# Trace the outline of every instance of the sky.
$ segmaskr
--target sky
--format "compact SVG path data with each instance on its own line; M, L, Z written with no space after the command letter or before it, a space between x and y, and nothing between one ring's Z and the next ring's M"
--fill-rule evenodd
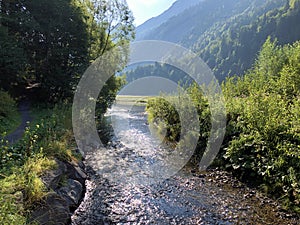
M137 26L141 24L147 20L160 14L170 7L176 0L127 0L128 5L131 10L132 11L135 18L135 25Z

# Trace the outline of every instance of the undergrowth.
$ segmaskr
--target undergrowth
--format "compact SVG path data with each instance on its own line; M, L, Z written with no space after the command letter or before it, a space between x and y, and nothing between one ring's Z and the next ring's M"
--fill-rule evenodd
M54 169L57 165L54 159L58 159L64 161L68 161L72 159L76 160L71 149L74 149L74 142L72 133L71 112L71 107L65 104L61 104L51 108L35 108L34 113L35 120L26 129L23 138L15 144L11 146L2 138L0 145L0 199L1 203L0 208L0 224L27 224L28 215L35 204L43 199L47 195L48 191L40 178L44 172L50 169Z
M1 98L0 105L0 134L5 135L6 135L10 133L15 129L16 129L21 122L21 118L19 112L18 114L17 104L15 100L6 92L0 90L0 100Z

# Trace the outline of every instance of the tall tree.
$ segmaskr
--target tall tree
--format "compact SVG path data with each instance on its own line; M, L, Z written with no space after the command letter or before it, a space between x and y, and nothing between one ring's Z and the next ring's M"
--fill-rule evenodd
M9 87L13 83L19 86L20 82L19 79L22 69L25 68L26 76L22 76L24 83L29 87L34 87L35 96L44 101L56 101L72 97L78 81L88 65L109 49L119 46L126 46L134 35L133 17L124 0L100 0L96 1L88 0L55 0L51 1L43 0L33 0L29 1L21 0L0 0L1 9L0 13L1 45L3 55L0 55L1 70L2 74L0 80L2 82L1 87ZM111 87L116 94L116 85L121 83L113 77L107 90ZM102 94L103 99L111 99L105 96L111 96L107 91ZM7 62L14 62L17 66L9 66ZM3 74L9 74L9 81Z
M134 39L135 33L135 28L133 24L134 18L131 11L129 9L126 0L93 0L89 1L81 0L82 4L84 4L91 15L87 20L89 25L90 45L91 59L93 60L111 48L117 46L126 45L129 41Z
M89 2L84 0L88 10L92 16L90 17L89 22L90 60L93 61L106 52L115 48L121 48L123 53L126 62L128 55L128 45L130 41L134 39L135 33L135 28L133 24L134 19L132 13L129 9L126 0L93 0ZM121 86L126 82L122 77L117 77L112 74L111 78L106 83L99 95L97 102L97 114L103 114L113 103L116 95ZM121 71L125 65L121 64L117 67L115 72Z
M52 1L40 0L27 1L26 6L30 13L32 18L32 26L25 41L26 49L31 61L35 74L35 82L40 84L39 92L44 95L39 95L44 99L48 99L54 101L72 96L74 83L74 79L81 73L87 64L88 49L86 24L82 20L82 14L80 8L75 7L72 0L56 0Z

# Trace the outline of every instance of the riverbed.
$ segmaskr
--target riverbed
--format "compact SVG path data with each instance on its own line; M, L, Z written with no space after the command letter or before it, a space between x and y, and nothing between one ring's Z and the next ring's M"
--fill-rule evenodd
M230 173L218 170L213 170L202 172L188 166L181 167L182 162L177 162L177 166L170 170L162 164L171 150L153 136L147 122L147 115L144 111L144 106L135 106L123 104L118 104L106 115L113 125L115 132L106 146L91 152L87 153L85 163L89 177L86 183L86 194L80 206L73 215L71 224L75 225L128 224L185 224L295 224L299 224L298 218L294 215L284 211L278 203L265 196L256 190L248 187L234 178Z

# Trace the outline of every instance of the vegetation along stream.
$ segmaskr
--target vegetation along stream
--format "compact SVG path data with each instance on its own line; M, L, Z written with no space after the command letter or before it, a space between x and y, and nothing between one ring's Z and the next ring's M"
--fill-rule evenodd
M72 217L72 225L87 224L297 224L297 218L281 210L280 205L272 200L262 195L257 191L246 186L232 177L229 173L217 170L212 170L200 173L191 167L187 166L170 178L149 185L145 182L130 182L132 177L144 177L151 176L152 172L144 170L146 164L151 165L162 159L164 154L157 154L158 151L163 151L163 146L159 146L156 139L151 136L143 106L135 106L129 109L125 104L116 106L106 115L112 122L117 130L128 126L130 129L123 130L114 135L105 150L107 154L112 157L114 163L110 164L103 154L103 150L87 153L86 162L89 178L86 182L87 188L84 200ZM113 174L119 174L118 179L111 179Z

